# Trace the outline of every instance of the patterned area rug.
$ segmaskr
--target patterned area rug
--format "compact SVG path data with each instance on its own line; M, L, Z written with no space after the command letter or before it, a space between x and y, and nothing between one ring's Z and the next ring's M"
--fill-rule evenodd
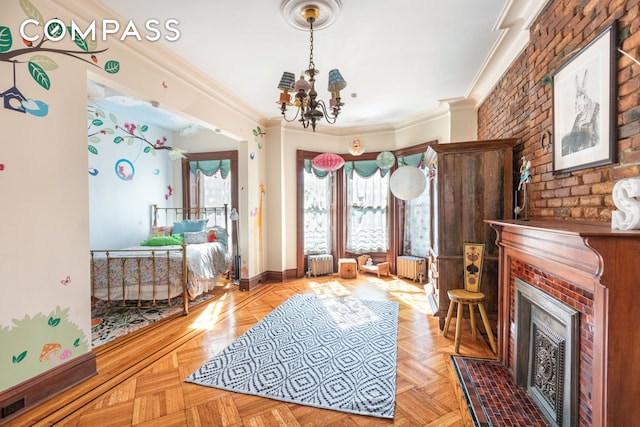
M393 418L395 407L398 319L398 304L394 302L325 297L310 295L294 295L187 378L187 382L309 406L384 418Z
M500 362L494 359L488 359L458 356L453 355L452 361L472 419L476 427L511 426L547 427L549 425L543 415L524 389L516 384L507 368Z
M98 301L95 308L92 309L92 347L94 348L130 333L136 331L157 321L182 312L182 307L183 301L182 297L177 297L172 300L172 307L167 307L166 300L158 302L159 306L154 308L141 308L135 307L136 302L131 302L131 306L125 307L111 307L107 308L104 301ZM212 298L215 295L204 293L189 303L191 307Z

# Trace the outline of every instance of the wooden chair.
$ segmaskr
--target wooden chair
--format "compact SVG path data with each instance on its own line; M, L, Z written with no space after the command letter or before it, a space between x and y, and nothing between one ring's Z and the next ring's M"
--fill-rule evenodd
M365 255L357 256L358 272L365 272L377 274L378 278L382 274L389 276L390 274L390 262L384 262L373 265L374 264L367 265L367 262L371 255Z
M474 313L474 306L478 306L491 348L494 353L498 353L493 333L489 323L484 304L485 295L479 291L482 272L484 249L484 244L465 243L463 252L464 258L464 289L452 289L447 292L450 300L450 303L442 336L446 337L455 305L458 304L454 347L455 353L459 352L461 326L462 321L463 305L469 305L470 319L473 339L477 338L475 314Z

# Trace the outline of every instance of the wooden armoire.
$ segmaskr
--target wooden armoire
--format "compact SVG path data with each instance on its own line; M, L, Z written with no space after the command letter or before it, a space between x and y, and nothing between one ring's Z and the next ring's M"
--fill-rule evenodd
M428 213L431 217L432 236L430 248L428 280L425 288L434 315L439 317L439 327L443 329L449 304L447 289L463 288L463 243L468 242L485 244L484 264L480 290L486 295L485 306L494 327L498 312L498 251L495 232L484 220L513 219L513 186L514 172L513 149L517 139L495 140L429 144L429 149L435 152L437 172L428 189L431 194L431 205Z

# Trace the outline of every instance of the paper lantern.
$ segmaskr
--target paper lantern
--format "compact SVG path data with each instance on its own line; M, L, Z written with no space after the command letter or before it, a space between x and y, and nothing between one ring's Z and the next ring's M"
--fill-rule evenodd
M349 150L349 153L355 156L359 156L365 152L365 148L360 139L356 137L351 142Z
M333 172L341 168L344 164L344 159L340 156L336 154L332 153L323 153L313 158L311 162L314 167L320 170L328 172Z
M411 200L416 198L422 194L426 187L427 181L424 173L414 166L402 166L393 172L390 178L389 183L390 189L394 196L403 200Z
M390 169L393 165L395 161L395 157L392 152L385 151L387 152L382 152L377 155L376 161L377 165L382 169Z

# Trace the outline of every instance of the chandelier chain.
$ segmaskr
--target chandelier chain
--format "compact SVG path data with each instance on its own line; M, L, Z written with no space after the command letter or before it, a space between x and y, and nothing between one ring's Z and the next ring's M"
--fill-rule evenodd
M313 59L313 40L314 42L313 35L313 26L314 18L310 17L308 20L310 24L310 52L309 65L309 69L315 69L315 65Z

